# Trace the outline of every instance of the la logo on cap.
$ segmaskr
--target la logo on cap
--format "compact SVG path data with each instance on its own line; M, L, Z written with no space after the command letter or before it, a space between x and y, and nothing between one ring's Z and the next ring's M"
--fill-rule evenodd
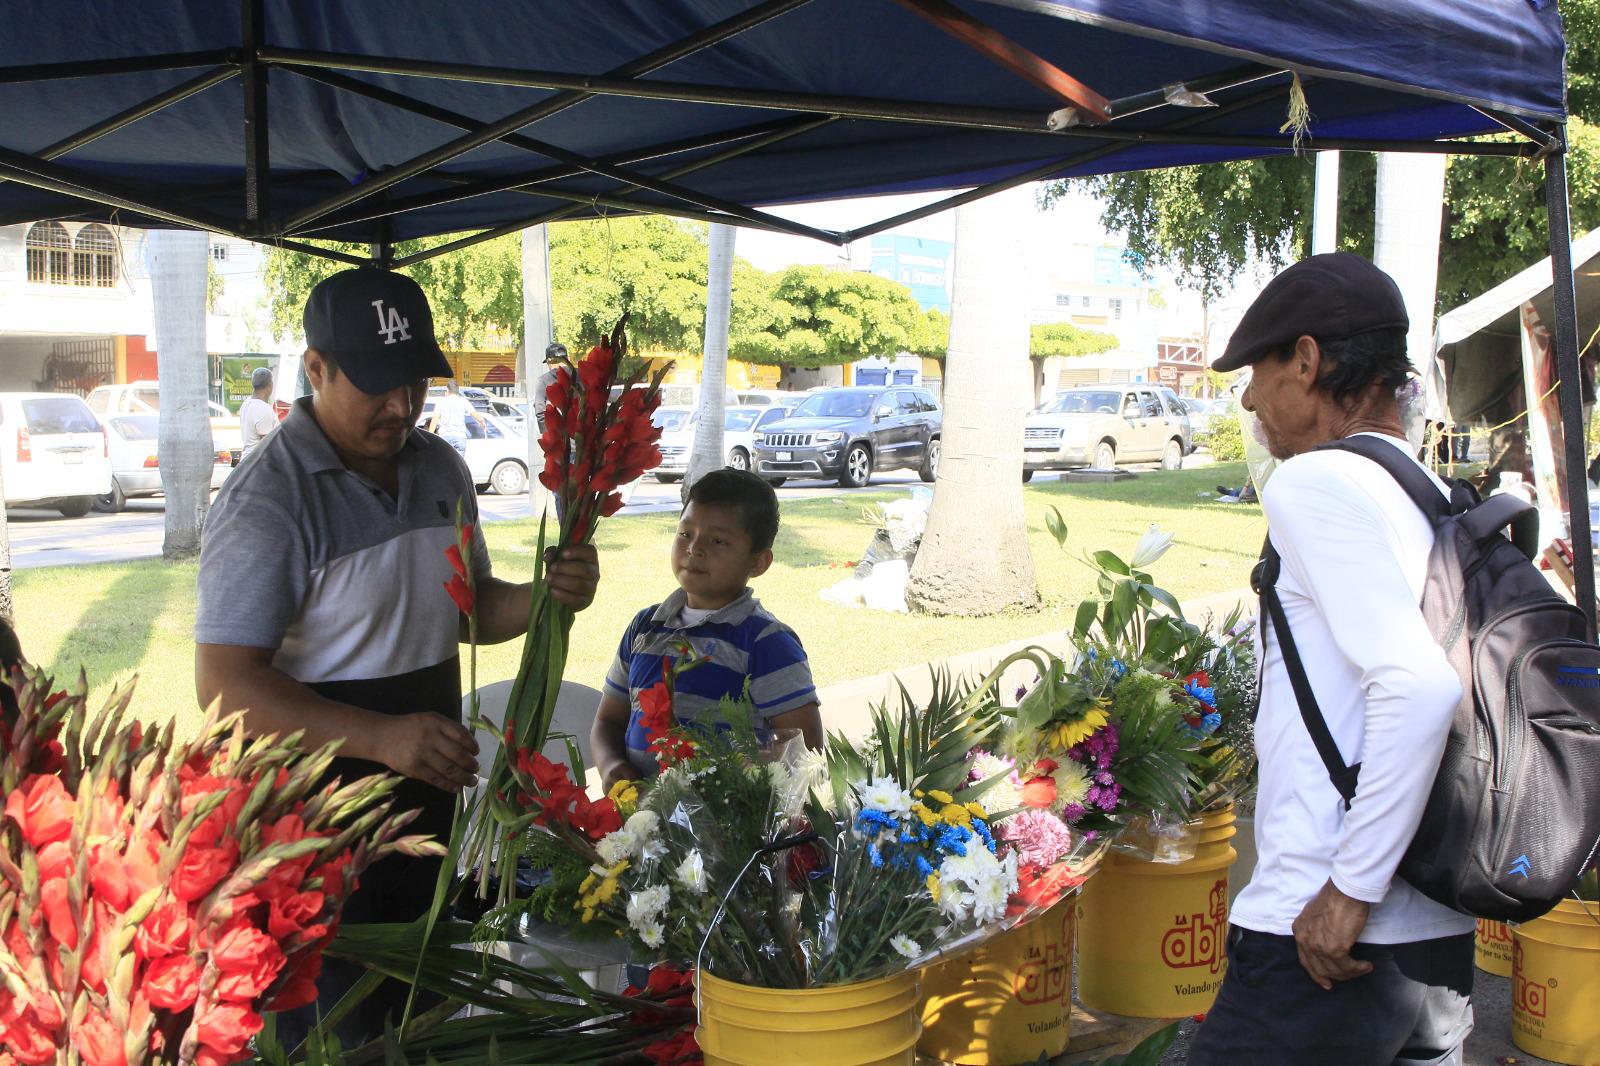
M371 301L377 313L379 325L378 329L384 336L385 345L393 345L397 340L410 340L409 321L401 316L397 308L389 307L386 312L383 299Z

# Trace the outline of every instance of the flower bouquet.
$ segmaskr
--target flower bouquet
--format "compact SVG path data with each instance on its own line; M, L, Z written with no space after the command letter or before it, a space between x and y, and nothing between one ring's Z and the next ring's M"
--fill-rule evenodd
M321 784L336 745L303 755L296 736L246 740L238 717L210 715L194 741L176 743L170 726L154 733L124 718L132 686L115 691L98 714L87 714L83 681L72 694L54 693L44 672L30 669L12 675L19 713L0 725L0 985L0 1061L41 1066L136 1066L146 1063L216 1066L249 1058L249 1041L263 1026L262 1014L312 1003L324 949L335 934L342 904L367 866L390 853L437 854L442 848L421 838L399 835L414 813L389 814L394 778L380 775L345 784Z
M480 893L486 893L492 865L497 867L500 903L512 900L519 849L497 846L508 834L514 837L523 816L509 802L529 785L533 756L544 751L566 661L573 611L553 599L543 579L543 566L567 548L591 542L600 518L614 514L624 502L617 490L660 463L659 429L650 418L660 402L660 383L670 369L670 363L646 382L642 372L622 382L620 392L612 394L626 350L625 317L580 362L559 367L546 395L545 431L539 442L547 462L539 481L557 497L560 522L552 542L541 522L529 623L520 665L498 733L503 741L489 774L487 794L499 800L490 806L495 817L474 819L465 847L468 866L480 872ZM451 560L457 578L448 586L465 614L471 618L470 579L471 567L457 557ZM528 768L519 774L516 762L520 752ZM461 542L471 545L470 532Z

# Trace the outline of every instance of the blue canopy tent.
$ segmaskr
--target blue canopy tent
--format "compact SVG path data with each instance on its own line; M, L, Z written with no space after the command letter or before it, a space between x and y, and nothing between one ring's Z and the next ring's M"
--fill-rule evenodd
M1336 5L1263 0L657 0L382 0L148 0L12 0L0 51L0 225L51 218L95 219L142 227L188 226L390 268L553 219L644 212L755 226L843 244L1011 186L1036 180L1321 149L1495 154L1543 160L1550 218L1557 342L1563 382L1578 380L1564 149L1564 47L1555 0L1352 0ZM845 231L800 225L763 209L780 202L939 189L966 189L920 210ZM1579 394L1562 389L1569 484L1584 484ZM1594 613L1587 509L1572 513L1582 605ZM394 242L447 232L464 236L419 255L395 258ZM370 260L307 245L307 237L369 244ZM1284 125L1291 98L1304 99L1310 118L1299 130Z

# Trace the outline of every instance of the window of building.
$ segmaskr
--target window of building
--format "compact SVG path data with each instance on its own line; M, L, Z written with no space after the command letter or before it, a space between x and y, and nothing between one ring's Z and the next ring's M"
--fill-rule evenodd
M66 285L70 280L72 241L64 227L58 222L43 222L32 225L25 238L27 277L29 282Z
M1122 316L1122 299L1109 299L1109 301L1112 317L1119 320Z
M30 228L25 239L27 281L42 284L109 288L117 285L119 266L119 247L117 239L110 229L98 223L82 226L75 240L59 222L40 222Z
M1072 299L1071 294L1060 293L1055 294L1055 302L1057 306L1066 307L1070 307Z
M227 262L229 258L229 246L221 244L215 244L210 247L211 259L216 262Z
M1081 306L1088 309L1091 305L1091 297L1087 295L1081 296Z
M118 269L117 255L118 249L116 238L105 226L96 223L82 227L74 242L72 284L84 286L109 288L116 286Z

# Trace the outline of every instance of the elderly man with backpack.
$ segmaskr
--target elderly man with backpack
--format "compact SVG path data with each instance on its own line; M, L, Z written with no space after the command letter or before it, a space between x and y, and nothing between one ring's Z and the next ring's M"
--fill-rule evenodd
M1225 982L1191 1049L1190 1065L1458 1063L1472 1025L1473 917L1526 918L1550 909L1592 859L1598 827L1592 786L1600 767L1600 721L1594 687L1559 687L1561 677L1600 676L1600 652L1588 643L1584 616L1553 593L1503 532L1527 505L1505 496L1480 504L1471 490L1442 482L1414 460L1395 391L1410 377L1405 306L1395 282L1364 258L1338 253L1310 257L1276 276L1244 316L1215 369L1253 368L1242 402L1280 465L1260 490L1270 535L1256 582L1262 597L1260 698L1255 733L1260 775L1255 827L1259 863L1232 909Z

